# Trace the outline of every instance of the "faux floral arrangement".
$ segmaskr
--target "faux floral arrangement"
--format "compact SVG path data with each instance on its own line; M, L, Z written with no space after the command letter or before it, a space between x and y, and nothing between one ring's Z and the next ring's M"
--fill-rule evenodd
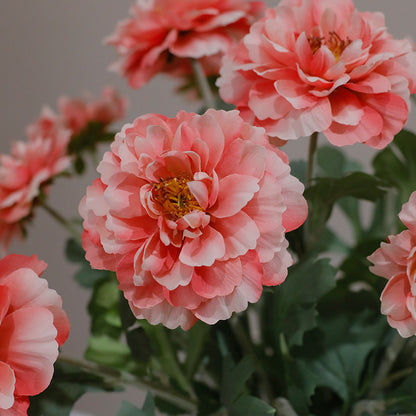
M112 87L103 88L100 98L60 98L56 110L44 107L38 119L26 128L26 140L13 143L10 153L0 155L0 243L3 254L0 264L0 416L68 416L75 401L87 391L112 392L131 385L147 394L144 404L123 402L117 416L153 416L157 414L213 416L379 415L416 414L416 135L404 129L416 87L416 51L408 39L397 40L386 30L383 13L359 12L351 0L283 0L270 9L258 0L137 0L130 10L130 17L119 23L105 42L115 48L120 58L110 67L126 79L132 88L139 89L160 72L180 80L179 91L205 104L198 113L181 111L173 118L160 114L140 114L115 133L110 126L125 117L127 102ZM80 264L75 280L89 291L90 336L84 361L58 354L71 329L62 299L41 276L47 265L35 255L6 254L12 241L30 232L30 222L41 207L71 233L65 249L69 261ZM105 145L107 150L97 165L97 178L86 188L77 219L67 220L48 204L48 194L57 177L84 175L87 156L94 160ZM343 146L357 143L377 149L370 173L345 156ZM345 240L342 230L328 222L334 208L342 210L355 237L352 243ZM284 145L293 139L304 142L306 161L289 160ZM362 200L371 202L363 221ZM318 134L326 144L317 146Z

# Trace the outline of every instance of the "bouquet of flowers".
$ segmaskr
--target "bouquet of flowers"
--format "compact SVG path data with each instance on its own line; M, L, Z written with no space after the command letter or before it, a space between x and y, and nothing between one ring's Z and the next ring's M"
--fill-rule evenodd
M351 0L283 0L269 8L255 0L136 0L127 19L119 22L104 42L115 48L119 58L110 68L125 78L132 89L140 89L160 72L179 81L177 92L200 107L196 112L181 111L171 117L157 113L139 114L115 132L111 124L124 119L128 102L112 87L103 88L100 98L59 98L56 110L45 106L38 119L26 128L26 140L14 142L9 153L0 157L0 416L66 416L83 393L120 391L128 386L146 394L144 402L121 402L117 416L193 415L204 416L354 416L416 414L416 134L404 129L416 87L416 52L410 40L394 38L386 29L383 13L358 11ZM69 261L78 264L75 281L89 292L90 333L84 359L72 358L60 350L76 322L69 322L60 295L48 286L46 264L35 255L8 254L11 242L31 232L30 222L42 208L69 232L65 252ZM79 214L68 220L49 204L48 195L55 182L82 176L91 160L97 167L97 174L79 204ZM346 154L344 146L358 144L378 150L368 170ZM286 153L287 142L296 140L303 144L305 159L293 161ZM352 237L330 219L334 209L342 213Z

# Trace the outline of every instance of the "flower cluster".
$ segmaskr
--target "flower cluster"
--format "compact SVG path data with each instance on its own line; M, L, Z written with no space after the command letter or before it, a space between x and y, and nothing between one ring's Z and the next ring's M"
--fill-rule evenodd
M46 268L46 264L38 260L36 256L29 257L12 254L0 260L0 415L5 416L26 416L29 403L29 396L37 395L43 391L50 383L53 373L53 365L58 355L58 349L67 339L69 332L69 321L62 307L61 297L53 290L48 288L47 280L39 277Z
M338 146L350 145L359 142L378 149L385 147L403 127L408 117L409 104L409 94L416 92L416 55L409 40L395 40L386 31L382 13L359 12L355 9L352 0L283 0L276 8L267 10L265 17L251 26L250 31L225 58L218 84L222 98L226 101L235 104L246 120L265 128L268 134L284 140L291 140L317 132L323 132L331 143Z
M213 324L247 308L248 302L256 302L260 297L263 285L277 285L284 281L292 261L287 249L285 233L299 227L307 216L306 202L302 196L303 185L291 175L286 155L270 146L263 129L245 124L236 111L229 112L209 110L203 116L181 112L174 118L151 114L137 118L133 123L125 125L98 167L101 177L90 186L80 205L80 212L84 220L83 246L93 268L115 270L123 292L137 318L145 318L153 324L162 323L170 328L181 326L186 330L198 319Z
M392 235L388 237L387 243L382 243L380 248L367 258L375 265L369 269L375 274L387 278L388 282L381 296L381 312L387 316L389 324L394 328L396 328L402 337L409 337L416 334L416 192L414 192L407 203L403 205L399 217L403 223L408 229L397 235Z
M134 88L140 88L150 80L157 73L162 72L177 76L183 76L193 72L188 58L200 59L206 75L218 74L222 55L238 40L248 32L250 26L265 8L262 1L234 0L137 0L130 12L132 17L120 22L112 35L107 38L107 43L115 47L121 57L111 68L128 78L130 86Z
M60 115L55 114L50 108L45 107L39 118L26 129L27 141L18 141L13 144L10 154L0 154L0 246L5 250L13 237L22 235L24 223L30 216L37 201L48 193L48 186L54 178L69 168L71 161L68 148L75 135L79 134L92 121L100 123L105 127L112 122L123 117L126 103L112 88L105 88L99 100L90 97L88 102L77 99L61 98L59 102Z

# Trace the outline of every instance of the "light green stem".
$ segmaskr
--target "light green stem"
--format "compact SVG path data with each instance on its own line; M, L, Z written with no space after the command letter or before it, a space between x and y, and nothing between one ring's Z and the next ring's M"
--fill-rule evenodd
M368 396L370 398L376 397L378 393L382 391L384 383L390 371L400 352L403 348L407 341L407 339L403 338L397 333L386 349L383 359L379 367L377 372L374 377L373 381L369 389Z
M204 101L207 108L215 108L215 99L203 70L203 69L200 63L197 59L190 59L191 63L195 76L199 89Z
M123 371L111 368L91 362L61 355L60 354L59 361L65 363L75 365L90 373L92 373L102 377L108 382L116 386L117 385L132 386L138 389L148 391L172 404L192 413L197 412L197 406L194 401L167 387L158 385L156 383L142 380L131 374Z
M317 147L318 136L318 132L314 132L310 137L309 147L308 158L307 172L306 181L306 186L310 186L313 178L314 164L315 155Z
M82 239L81 234L71 222L66 219L54 209L48 205L44 202L41 205L53 218L67 230L78 243L82 245Z
M192 399L196 400L196 396L193 390L192 386L184 374L178 360L170 339L167 334L166 329L161 325L153 327L152 333L157 344L161 355L161 359L164 367L171 377L174 378L180 387L191 396Z
M253 357L260 385L260 390L262 394L262 399L269 403L273 398L273 390L269 382L267 374L261 364L258 360L256 354L254 346L251 339L247 334L247 332L241 323L237 316L230 319L230 325L241 347L245 354Z

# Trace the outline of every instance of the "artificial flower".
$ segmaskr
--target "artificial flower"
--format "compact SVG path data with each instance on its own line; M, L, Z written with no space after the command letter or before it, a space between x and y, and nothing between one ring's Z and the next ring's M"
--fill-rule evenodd
M0 260L0 416L26 416L29 403L29 397L41 393L50 383L54 370L53 365L58 355L58 347L66 341L69 333L69 321L62 307L61 297L53 290L48 288L47 280L39 277L46 268L46 263L38 260L36 256L29 257L15 254L11 254Z
M3 249L7 248L14 236L22 235L22 227L26 219L30 217L39 197L48 193L48 186L54 177L67 169L70 164L70 159L67 153L67 148L70 138L70 130L52 127L45 124L43 133L32 131L28 142L19 141L14 143L10 155L0 154L0 244Z
M399 217L403 223L408 229L403 231L397 235L390 235L386 243L382 243L380 248L367 258L375 265L369 269L375 274L387 278L388 282L385 287L381 295L381 312L386 315L389 323L394 328L396 328L402 337L409 337L416 334L416 192L413 192L408 202L404 204L400 213Z
M262 292L263 285L270 286L282 283L292 262L285 233L298 227L306 220L307 206L302 194L304 186L291 175L286 155L269 144L263 128L253 127L243 122L237 111L230 112L209 110L203 116L180 111L174 119L154 114L144 115L123 127L98 167L101 177L95 180L80 203L80 214L84 218L83 247L93 268L115 270L122 289L136 318L146 318L152 324L162 323L169 328L180 326L187 330L199 319L209 324L229 318L233 312L239 312L247 308L249 302L257 302Z
M188 58L201 59L201 63L207 75L218 74L220 57L235 42L248 32L251 23L259 17L265 6L262 1L231 0L137 0L130 10L131 17L118 23L114 33L105 41L116 48L120 58L111 68L127 78L132 88L140 88L159 72L183 76L193 72Z
M338 146L349 145L359 142L378 149L384 148L403 127L407 120L410 106L409 96L416 91L416 54L409 40L396 40L386 31L383 13L358 12L354 7L352 0L283 0L276 8L267 10L265 17L253 25L250 31L225 58L218 83L220 94L225 101L235 104L246 120L265 128L268 134L284 140L291 140L317 132L323 132L331 143Z

